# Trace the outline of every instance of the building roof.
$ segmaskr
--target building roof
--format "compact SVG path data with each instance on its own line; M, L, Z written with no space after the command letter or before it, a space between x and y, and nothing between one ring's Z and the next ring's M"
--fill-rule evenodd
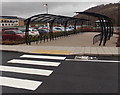
M18 19L18 17L16 16L0 16L0 18L9 19Z
M18 17L19 20L25 20L25 18Z

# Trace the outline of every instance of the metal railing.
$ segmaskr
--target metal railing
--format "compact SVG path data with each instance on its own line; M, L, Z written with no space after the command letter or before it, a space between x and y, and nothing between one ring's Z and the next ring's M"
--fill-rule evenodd
M102 33L98 34L93 37L93 44L97 43L99 40L100 42L101 34Z
M65 31L50 33L50 32L45 34L41 34L37 36L29 36L26 38L28 41L29 46L31 43L31 42L35 42L36 44L44 42L46 42L58 39L59 38L67 37L69 35L76 34L82 32L79 30L75 30L77 31Z

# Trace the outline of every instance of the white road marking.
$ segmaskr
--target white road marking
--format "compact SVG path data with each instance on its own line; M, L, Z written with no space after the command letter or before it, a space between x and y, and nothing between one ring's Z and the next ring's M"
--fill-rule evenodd
M36 81L24 79L13 78L7 77L1 77L0 75L0 85L2 86L6 86L11 87L24 89L31 90L35 90L43 83L40 81Z
M24 64L37 65L50 66L59 66L61 64L57 62L50 62L44 61L40 61L26 60L14 59L7 62L10 63L17 63Z
M116 63L120 62L120 61L108 60L83 60L71 59L67 59L65 60L72 61L82 61L95 62L105 62L109 63L112 62Z
M19 73L31 74L40 75L48 76L54 71L50 70L37 69L27 68L16 67L6 66L0 66L0 71L14 72Z
M67 57L54 56L49 56L37 55L26 55L26 54L19 57L24 58L35 58L40 59L38 58L45 59L52 59L59 60L63 60Z

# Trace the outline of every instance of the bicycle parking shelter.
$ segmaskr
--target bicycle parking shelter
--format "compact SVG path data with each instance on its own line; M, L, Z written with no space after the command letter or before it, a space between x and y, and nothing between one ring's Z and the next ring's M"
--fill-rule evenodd
M31 44L31 42L29 38L29 32L28 34L30 23L40 22L43 23L49 23L50 33L49 31L50 36L50 40L53 39L54 39L53 34L53 27L54 23L58 23L64 26L64 31L66 31L66 29L68 22L72 22L73 25L74 23L74 30L76 30L76 27L77 23L80 23L82 27L83 22L89 21L88 19L84 19L72 17L58 15L48 14L37 14L39 15L35 15L30 17L25 20L26 26L26 33L25 31L26 39L26 44L29 45ZM105 46L107 40L110 40L110 38L113 34L113 28L112 19L104 15L98 14L99 13L87 12L77 12L75 13L89 15L95 17L97 17L99 21L100 26L101 26L100 40L99 47L101 44L103 40L103 46Z
M104 15L98 14L99 13L89 12L77 12L75 13L82 14L90 16L97 17L98 18L98 22L97 22L100 26L101 27L100 40L99 47L101 44L103 40L103 46L105 46L107 40L110 40L110 38L113 34L113 26L112 19Z

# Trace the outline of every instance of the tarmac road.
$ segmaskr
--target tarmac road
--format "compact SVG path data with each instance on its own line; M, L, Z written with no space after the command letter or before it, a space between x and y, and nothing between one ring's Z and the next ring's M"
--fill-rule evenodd
M2 71L2 74L1 79L6 79L7 81L10 80L9 83L11 84L7 84L5 81L6 84L2 84L2 93L10 93L10 94L14 93L18 94L19 93L118 93L118 62L113 62L118 60L118 58L116 57L108 57L102 56L97 57L98 60L113 60L110 62L99 62L93 61L95 62L87 61L65 60L68 59L72 59L76 56L74 55L66 55L68 56L62 55L52 55L36 54L32 54L13 52L2 52L2 66L0 67L0 71ZM37 69L39 71L40 69L44 70L48 70L48 72L52 71L52 73L44 75L37 73ZM27 62L31 59L31 63L25 63L23 64L19 62L13 63L13 59L23 60L21 61L27 60ZM36 58L24 57L25 55L34 56L40 56L44 57L45 55L45 58ZM40 66L42 60L43 64L45 62L51 62L49 66L41 65ZM29 71L34 68L34 75L33 72L23 72L27 70ZM32 84L29 83L30 79L34 83ZM60 64L55 66L53 66L52 62L53 63L56 64ZM31 87L26 86L27 84L32 85ZM15 67L11 70L10 72L10 67ZM6 68L5 70L1 69L1 68L5 67ZM17 80L15 80L20 78L21 82ZM25 87L21 84L19 83L24 83ZM12 61L9 64L8 61ZM37 61L35 65L34 61ZM24 80L28 80L25 83ZM37 63L38 61L40 64ZM18 68L15 70L13 69ZM14 78L12 79L9 78ZM37 87L35 86L38 85Z

